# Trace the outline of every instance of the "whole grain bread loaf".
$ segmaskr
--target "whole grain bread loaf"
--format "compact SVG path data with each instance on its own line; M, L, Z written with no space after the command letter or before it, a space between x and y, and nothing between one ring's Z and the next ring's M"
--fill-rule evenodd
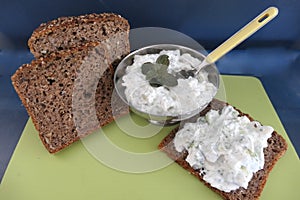
M66 17L62 17L40 25L33 33L28 42L28 46L35 57L39 57L50 53L68 49L74 47L80 46L90 42L101 42L105 44L108 51L108 59L112 62L124 55L124 47L129 53L129 45L128 36L130 27L128 21L119 15L111 13L105 13L101 14L90 14L78 16Z
M193 169L186 160L185 160L188 154L187 151L177 152L174 145L173 140L176 134L180 127L177 127L167 136L163 139L159 145L159 149L166 153L167 155L182 167L198 178L202 182L208 187L217 193L221 195L224 199L233 200L250 200L259 199L260 196L266 182L269 174L272 169L279 158L283 156L287 149L287 144L283 138L275 131L273 132L271 137L268 140L268 147L264 148L264 155L265 161L264 168L255 173L249 184L247 189L240 187L239 189L229 192L225 192L213 187L203 179L201 175L199 170ZM204 111L203 111L197 116L182 123L182 125L187 122L194 122L200 116L204 116L210 109L217 110L221 110L224 106L229 105L224 102L214 99ZM241 116L247 116L253 122L253 118L237 109Z
M27 110L35 126L44 145L50 153L54 153L73 143L96 129L105 125L114 120L113 112L116 117L128 113L128 108L118 99L113 101L118 105L115 105L119 110L112 112L112 99L116 99L113 95L113 77L114 71L107 56L106 46L98 43L87 43L81 46L58 52L54 52L46 56L34 60L29 64L22 65L11 78L14 87Z

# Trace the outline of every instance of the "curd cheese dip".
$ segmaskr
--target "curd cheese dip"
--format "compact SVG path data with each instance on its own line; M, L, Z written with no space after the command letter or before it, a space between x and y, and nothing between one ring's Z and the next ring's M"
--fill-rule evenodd
M263 149L268 145L267 141L273 132L273 128L269 126L262 126L259 122L251 121L245 116L239 116L239 112L231 106L225 106L222 111L210 110L205 116L198 118L196 123L187 123L179 130L174 139L175 148L179 152L186 150L188 153L186 160L194 169L199 169L201 175L205 181L211 184L211 186L223 191L228 192L238 189L240 187L247 188L249 182L252 178L253 174L264 167L264 156Z
M179 50L163 50L157 54L135 55L132 65L127 66L125 75L122 78L123 82L122 85L125 86L125 95L127 100L131 106L140 111L154 115L171 116L176 116L188 113L204 107L211 101L217 92L217 87L208 81L208 73L202 72L195 76L178 77L177 76L181 71L191 72L192 70L196 71L197 67L201 62L199 59L193 57L189 54L186 53L181 55ZM177 86L166 86L162 85L157 87L150 84L146 77L142 72L142 65L145 63L153 63L162 55L167 55L169 60L167 71L170 74L177 77L177 82Z

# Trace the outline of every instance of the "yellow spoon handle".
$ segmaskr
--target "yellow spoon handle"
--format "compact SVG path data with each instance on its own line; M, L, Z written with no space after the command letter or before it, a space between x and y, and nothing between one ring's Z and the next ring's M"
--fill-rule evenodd
M224 55L242 42L249 37L254 33L265 25L275 17L276 17L278 13L278 9L275 7L270 7L264 11L246 25L241 29L224 42L207 56L206 58L206 62L209 63L213 63L215 62Z

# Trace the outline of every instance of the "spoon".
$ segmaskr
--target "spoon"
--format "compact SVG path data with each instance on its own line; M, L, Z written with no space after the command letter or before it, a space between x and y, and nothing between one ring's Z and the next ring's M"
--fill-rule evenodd
M249 37L269 22L278 15L278 9L275 7L269 7L246 25L233 35L214 50L209 54L208 54L205 58L200 64L196 73L197 74L199 73L201 69L210 64L214 63L231 50Z

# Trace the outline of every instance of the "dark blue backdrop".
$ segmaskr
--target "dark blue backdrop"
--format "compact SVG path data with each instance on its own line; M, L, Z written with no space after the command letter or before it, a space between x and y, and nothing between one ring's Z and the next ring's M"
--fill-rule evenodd
M17 48L26 48L26 42L35 28L41 23L61 16L76 15L94 12L116 12L122 15L130 21L132 28L147 26L164 27L180 31L196 39L208 49L214 47L264 9L272 5L278 7L280 11L279 16L263 30L257 33L250 39L241 46L248 47L254 45L272 45L274 44L299 49L300 31L299 21L300 19L300 2L296 0L281 1L277 0L253 0L249 1L229 0L224 1L216 0L139 0L75 0L71 1L55 0L2 0L0 10L0 34L10 40L3 43L10 44ZM1 47L3 45L1 40Z

